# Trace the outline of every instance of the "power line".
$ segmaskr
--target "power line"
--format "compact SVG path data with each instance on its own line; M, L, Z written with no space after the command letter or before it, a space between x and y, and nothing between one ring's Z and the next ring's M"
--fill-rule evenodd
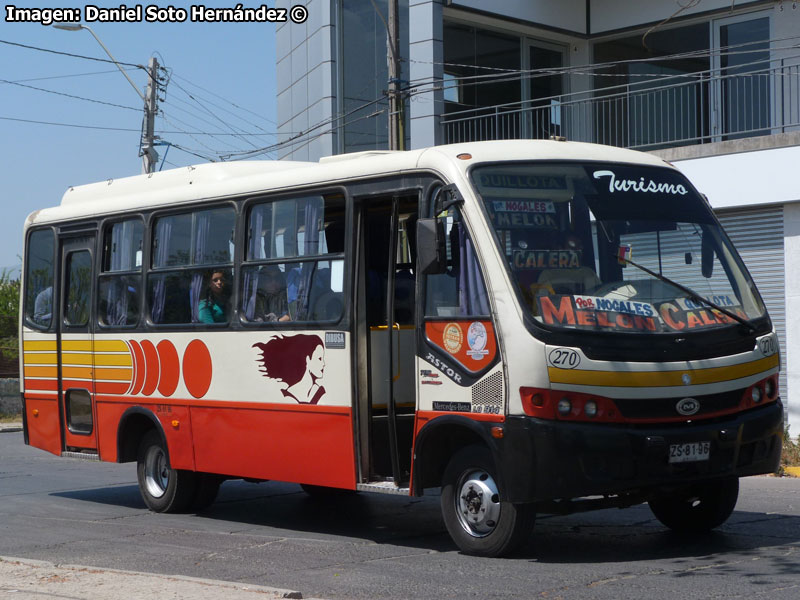
M78 77L98 75L104 74L119 73L119 69L101 71L82 73L52 76L14 80L9 83L24 83L38 81L69 78Z
M0 79L0 83L3 83L13 85L20 87L48 93L61 96L114 107L140 112L142 108L137 108L89 98L42 88L8 80Z
M266 117L244 107L242 107L232 101L228 100L223 97L192 82L185 78L175 74L175 77L184 81L189 84L210 94L228 103L241 110L263 119L272 124L277 126L276 122Z
M126 132L140 132L140 129L125 128L113 127L97 126L77 124L63 123L17 118L0 116L0 120L38 124L85 129L89 129Z
M60 55L88 60L113 64L118 64L147 71L144 66L135 64L117 61L117 62L108 59L93 57L49 49L18 43L0 39L0 43L23 48Z
M130 132L140 132L141 129L99 126L80 124L58 122L0 116L0 120L10 121L66 127L88 129L93 129ZM158 133L169 135L186 134L217 137L218 136L238 136L239 134L220 132L207 132L162 130ZM274 134L252 133L248 133L245 135L256 136L272 135Z
M207 112L213 117L217 119L222 124L233 132L237 134L236 129L225 121L215 113L209 109L201 102L196 98L187 90L179 84L175 83L176 87L182 91L187 94L187 96L198 104L198 106ZM245 138L241 137L242 140L256 148L256 145L251 142Z

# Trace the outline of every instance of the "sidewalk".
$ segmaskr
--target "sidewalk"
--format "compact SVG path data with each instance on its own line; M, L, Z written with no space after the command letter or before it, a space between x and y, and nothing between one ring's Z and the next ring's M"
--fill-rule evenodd
M22 422L20 421L18 422L0 423L0 433L5 432L15 432L22 431Z
M124 598L190 599L195 600L266 600L287 598L298 599L304 598L300 592L238 583L168 575L162 575L71 565L58 565L48 562L0 556L0 596L22 600L39 600L44 596L85 600L117 600Z

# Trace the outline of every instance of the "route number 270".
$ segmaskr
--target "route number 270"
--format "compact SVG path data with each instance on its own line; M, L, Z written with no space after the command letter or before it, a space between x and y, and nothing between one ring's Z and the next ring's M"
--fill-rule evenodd
M549 364L555 367L563 369L572 369L576 367L580 364L580 356L577 351L567 348L557 348L550 351L548 358Z

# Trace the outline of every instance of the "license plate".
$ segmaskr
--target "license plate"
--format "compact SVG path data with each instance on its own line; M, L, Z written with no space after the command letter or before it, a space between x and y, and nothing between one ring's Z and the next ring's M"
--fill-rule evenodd
M704 442L697 442L678 444L671 444L669 448L669 462L673 463L703 461L708 460L710 455L710 442L706 441Z

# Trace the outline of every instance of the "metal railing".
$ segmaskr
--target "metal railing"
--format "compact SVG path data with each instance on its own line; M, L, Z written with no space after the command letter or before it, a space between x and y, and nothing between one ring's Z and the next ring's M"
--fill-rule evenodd
M709 71L603 88L566 95L448 113L441 118L446 143L500 139L546 139L555 135L578 141L585 141L646 150L675 146L719 141L800 130L800 64L786 64L784 60L778 67L728 74Z

